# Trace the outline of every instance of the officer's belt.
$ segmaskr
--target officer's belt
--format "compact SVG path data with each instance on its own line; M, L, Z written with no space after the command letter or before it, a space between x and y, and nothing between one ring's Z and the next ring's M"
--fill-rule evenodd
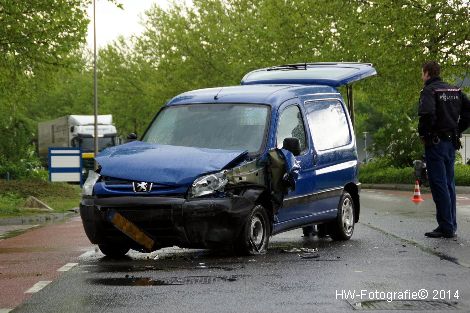
M453 135L454 137L454 132L450 131L438 131L440 132L435 132L434 135L435 136L439 137L440 139L447 140L452 140Z

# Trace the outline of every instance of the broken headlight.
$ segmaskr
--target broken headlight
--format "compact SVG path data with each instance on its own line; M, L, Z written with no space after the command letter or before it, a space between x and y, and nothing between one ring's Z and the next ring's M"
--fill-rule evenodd
M94 171L89 171L88 177L83 185L82 190L82 195L87 196L92 196L94 186L100 177L100 175Z
M226 170L221 172L207 175L199 178L194 181L190 189L189 196L192 197L198 197L211 194L217 191L222 191L225 186L227 185L228 181L226 175Z

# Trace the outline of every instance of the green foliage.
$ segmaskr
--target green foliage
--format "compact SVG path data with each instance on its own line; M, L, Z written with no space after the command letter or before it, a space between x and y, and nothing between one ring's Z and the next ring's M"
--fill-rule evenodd
M372 62L378 70L378 76L355 85L357 133L368 131L374 138L374 144L370 149L377 155L384 155L396 167L409 166L423 151L416 135L416 116L418 96L422 85L420 77L421 65L426 60L435 59L443 64L444 78L451 82L465 74L470 61L469 44L468 0L443 1L439 0L351 0L347 1L329 0L308 1L304 0L194 0L190 6L175 0L166 11L155 5L147 12L143 21L144 33L127 41L121 38L99 51L98 70L99 113L113 114L117 128L122 136L134 131L141 135L154 115L165 102L181 92L193 89L237 84L246 72L261 67L294 62L340 61ZM8 161L18 165L34 149L37 122L68 114L91 114L93 101L92 74L89 54L79 48L84 39L87 22L85 8L90 0L36 0L24 2L0 0L0 115L0 154Z
M14 1L0 0L0 95L0 135L0 178L8 171L13 177L38 176L44 176L37 173L37 161L33 155L35 151L34 140L37 127L37 121L44 117L54 117L56 102L49 105L44 101L61 81L52 79L59 69L69 67L77 61L72 52L76 51L84 42L88 22L86 10L89 1L73 0L47 0ZM67 94L63 91L61 97Z
M19 195L12 193L2 193L4 194L0 194L0 216L8 216L17 214L20 212L20 208L22 204L23 200Z
M391 162L387 160L388 161L371 162L367 164L362 164L359 171L359 180L361 183L378 184L412 184L415 182L414 171L413 167L397 168L390 165Z
M376 184L415 184L415 179L413 167L398 168L391 165L395 162L385 158L380 158L375 161L365 164L361 164L359 172L359 179L361 183ZM455 164L455 182L457 186L470 186L470 166L461 164Z
M40 0L18 1L0 0L0 7L0 65L10 64L31 74L35 67L44 64L61 64L67 57L70 51L77 49L84 39L88 22L86 12L86 2L79 0Z
M41 164L39 160L35 154L35 151L29 147L25 154L21 159L15 159L15 161L10 160L4 155L0 155L0 178L8 179L13 179L30 178L38 180L46 181L48 178L48 172L42 168Z
M461 186L470 186L470 166L461 164L456 164L455 167L455 179L456 185Z

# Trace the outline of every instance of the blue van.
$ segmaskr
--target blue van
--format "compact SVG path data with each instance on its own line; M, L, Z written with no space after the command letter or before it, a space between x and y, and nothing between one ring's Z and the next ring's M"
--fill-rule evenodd
M131 249L147 252L174 245L191 248L212 248L231 247L239 254L258 254L266 252L270 236L296 228L303 228L306 233L316 224L320 236L329 236L334 240L349 240L353 234L354 224L358 222L360 210L357 153L353 126L354 114L351 83L376 74L371 64L351 63L304 63L278 66L256 70L245 75L240 86L213 88L186 92L171 99L157 114L140 140L106 149L96 157L99 167L97 171L90 174L84 185L80 211L87 237L106 255L117 257L126 254ZM339 86L345 86L347 97L346 103L338 90Z

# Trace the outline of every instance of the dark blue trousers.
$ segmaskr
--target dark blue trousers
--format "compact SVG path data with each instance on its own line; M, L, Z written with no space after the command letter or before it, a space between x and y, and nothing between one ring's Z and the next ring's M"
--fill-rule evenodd
M455 150L451 141L447 140L440 140L439 144L433 144L425 148L426 163L429 181L432 194L436 207L436 217L440 231L451 234L457 232L456 211L456 200L454 174Z

